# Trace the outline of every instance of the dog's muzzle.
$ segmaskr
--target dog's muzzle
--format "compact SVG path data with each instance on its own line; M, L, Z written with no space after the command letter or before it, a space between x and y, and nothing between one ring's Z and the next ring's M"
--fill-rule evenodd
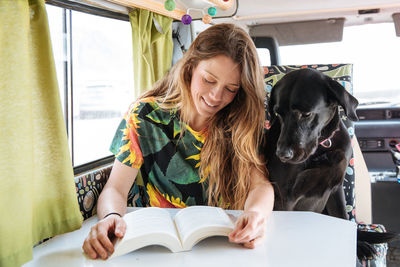
M291 148L287 148L283 149L279 147L278 147L276 151L276 154L282 162L287 162L293 159L294 153L292 149Z
M276 151L276 155L280 160L280 161L284 163L297 164L301 163L307 160L310 155L316 150L314 149L308 150L306 149L294 146L287 147L278 145Z

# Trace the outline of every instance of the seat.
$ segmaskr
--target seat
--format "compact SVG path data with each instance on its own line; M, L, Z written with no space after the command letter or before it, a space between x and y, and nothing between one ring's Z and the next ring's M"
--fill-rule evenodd
M106 183L108 179L112 169L112 163L105 166L102 166L89 172L76 175L74 179L75 183L77 198L80 210L82 215L85 220L97 214L96 206L98 198Z
M266 85L265 89L268 96L273 86L286 74L294 70L309 68L315 69L322 72L326 75L332 78L341 84L348 92L352 93L352 78L353 68L352 64L318 64L316 65L293 65L267 66L263 67L264 71L264 80ZM355 204L355 175L354 156L352 156L345 173L344 181L343 185L345 193L346 203L346 208L348 215L350 221L358 222ZM386 266L387 243L375 245L379 255L376 259L357 263L357 266L361 266L382 267ZM354 135L354 123L345 116L343 110L340 110L340 116L346 127L354 145L358 146L356 138ZM362 230L380 232L386 231L383 225L362 223L358 223L358 228ZM269 122L268 120L270 117L267 111L267 97L265 101L266 113L267 120L265 125L267 129L269 126ZM358 156L362 157L362 153L357 153ZM368 206L369 213L371 208ZM369 177L368 178L368 182L370 182Z

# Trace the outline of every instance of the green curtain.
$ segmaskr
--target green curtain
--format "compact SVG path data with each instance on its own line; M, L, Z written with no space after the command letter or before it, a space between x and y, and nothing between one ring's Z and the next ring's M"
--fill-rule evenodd
M135 95L138 96L143 92L151 88L155 82L165 74L171 66L173 50L172 31L172 19L146 10L136 9L129 13L132 30L133 50L133 59L134 77Z
M81 226L82 220L76 196L73 173L65 127L61 106L49 33L48 23L44 0L0 0L0 168L0 266L19 266L32 258L32 246L42 239L77 229Z

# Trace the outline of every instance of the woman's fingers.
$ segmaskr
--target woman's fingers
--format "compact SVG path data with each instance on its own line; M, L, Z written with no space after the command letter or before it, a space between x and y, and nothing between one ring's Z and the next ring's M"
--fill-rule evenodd
M234 242L239 243L247 242L255 238L258 234L256 222L252 221L254 220L243 219L242 223L240 225L236 225L235 230L231 237L231 238Z
M97 254L98 255L103 259L107 259L108 258L108 254L106 250L102 245L98 239L93 239L91 243L92 247L93 247Z
M252 249L262 244L265 238L265 236L262 236L258 237L248 242L243 243L243 246L247 248Z
M87 238L86 238L82 247L84 251L90 258L95 259L99 257L99 256L103 259L107 259L109 255L114 252L114 246L112 241L110 235L115 237L122 238L126 231L126 222L121 218L116 216L105 219L99 222L94 226L92 227L90 232Z
M103 230L101 231L100 231L97 237L97 239L105 250L107 251L107 254L112 254L114 251L114 247L108 235L108 232Z
M123 237L126 231L126 225L125 221L121 218L117 218L116 220L116 224L114 233L116 237L121 238Z
M97 254L97 253L91 245L89 241L88 242L88 238L86 238L82 247L82 248L87 255L92 259L96 259L98 255Z
M233 231L229 234L229 238L231 242L235 242L237 234L242 230L245 225L245 223L243 219L243 217L239 217L235 224Z
M230 242L237 243L241 243L250 248L254 248L255 245L259 244L259 240L263 238L265 230L265 222L264 218L261 218L255 214L250 213L248 214L243 214L238 220L233 231L230 233L229 238Z

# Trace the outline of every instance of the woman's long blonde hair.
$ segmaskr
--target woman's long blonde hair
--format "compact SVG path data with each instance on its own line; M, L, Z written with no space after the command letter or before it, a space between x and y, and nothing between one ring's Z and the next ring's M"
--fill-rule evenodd
M260 159L258 150L260 145L265 116L264 101L265 94L264 89L263 75L255 46L249 35L242 29L232 24L217 24L200 33L183 57L161 80L156 83L152 90L146 92L141 97L153 96L163 109L179 109L181 122L188 124L190 114L194 108L190 90L191 79L193 71L200 61L209 59L219 55L224 55L232 59L235 63L239 64L241 73L239 91L232 102L211 118L208 125L207 137L201 152L201 162L199 171L200 177L208 177L208 205L227 207L234 209L243 209L247 197L250 190L252 169L256 169L266 175L265 163Z

